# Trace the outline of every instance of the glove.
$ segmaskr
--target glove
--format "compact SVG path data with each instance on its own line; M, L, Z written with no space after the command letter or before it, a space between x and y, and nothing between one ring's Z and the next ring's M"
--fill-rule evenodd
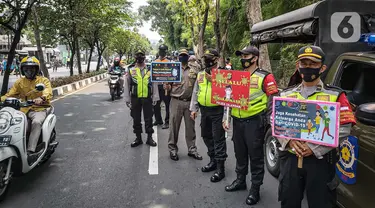
M157 101L153 101L152 104L154 107L157 103Z
M127 107L130 108L132 107L130 102L126 102Z

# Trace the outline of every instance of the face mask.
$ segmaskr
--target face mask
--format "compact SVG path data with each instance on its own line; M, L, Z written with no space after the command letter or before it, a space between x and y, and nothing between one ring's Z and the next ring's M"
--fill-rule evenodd
M206 58L208 59L204 59L205 63L205 66L208 68L210 68L216 65L216 61L212 59Z
M160 51L159 54L159 56L164 57L166 56L166 52L164 51Z
M29 79L33 79L34 77L34 73L35 75L34 70L25 70L24 73L26 78Z
M253 57L249 59L241 59L241 63L243 68L244 69L248 68L254 64L256 62L252 62L252 60L256 57Z
M138 64L140 64L144 62L145 58L141 56L140 57L136 57L136 60Z
M303 80L306 82L312 82L314 81L320 77L320 72L321 68L299 68L299 71Z
M187 63L189 58L188 56L180 56L179 59L179 61L183 63Z

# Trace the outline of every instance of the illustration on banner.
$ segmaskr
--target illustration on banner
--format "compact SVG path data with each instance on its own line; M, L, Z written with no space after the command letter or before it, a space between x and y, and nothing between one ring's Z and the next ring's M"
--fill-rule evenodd
M248 72L232 70L212 70L212 97L211 99L213 103L227 107L238 108L245 110L248 109L249 97L250 91L249 93L250 85L250 73Z
M338 129L339 125L338 121L340 107L338 103L330 102L313 101L299 100L287 98L274 98L274 109L273 116L274 118L273 133L275 137L301 140L317 144L328 146L337 147L338 145Z

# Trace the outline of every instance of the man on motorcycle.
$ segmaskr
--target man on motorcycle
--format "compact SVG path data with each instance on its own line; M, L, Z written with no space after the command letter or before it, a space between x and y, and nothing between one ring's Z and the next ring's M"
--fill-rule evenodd
M125 70L120 64L121 61L119 57L116 57L114 60L114 62L112 66L110 67L109 72L109 73L114 72L120 72L121 74L120 79L119 77L120 86L124 86L124 82L123 75L125 71Z
M30 134L27 148L28 152L29 160L34 160L38 158L39 152L36 152L36 149L42 128L42 125L47 116L47 113L50 107L50 101L53 95L50 81L45 77L39 76L40 72L40 67L39 60L34 57L26 56L21 62L21 74L25 77L22 77L16 81L10 90L7 94L1 97L2 102L9 97L13 97L21 99L22 101L33 100L34 104L30 107L22 108L21 111L24 112L31 121L31 130ZM42 92L35 91L35 86L38 84L44 84L45 88Z

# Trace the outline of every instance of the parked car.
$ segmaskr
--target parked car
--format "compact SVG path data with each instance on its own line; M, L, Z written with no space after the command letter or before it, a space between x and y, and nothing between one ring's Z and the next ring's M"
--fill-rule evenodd
M342 88L347 94L348 99L352 105L358 124L352 128L351 136L347 140L352 147L340 145L339 150L341 159L337 164L337 176L341 182L338 188L338 206L345 208L366 208L375 207L374 193L375 181L375 83L375 52L374 48L375 42L375 12L370 8L375 8L375 1L355 1L350 3L330 5L333 1L322 1L312 5L293 11L253 25L251 32L253 44L258 45L268 43L308 43L320 46L326 52L327 58L326 63L329 69L322 77L325 83ZM330 21L333 13L340 11L347 11L360 13L362 38L358 42L350 43L344 43L332 41ZM274 176L278 177L280 170L280 144L272 135L271 126L269 126L265 138L265 158L267 170ZM344 151L346 155L345 160L341 160ZM340 169L340 164L345 166L345 170ZM298 84L291 81L290 85ZM299 73L294 75L298 77Z

